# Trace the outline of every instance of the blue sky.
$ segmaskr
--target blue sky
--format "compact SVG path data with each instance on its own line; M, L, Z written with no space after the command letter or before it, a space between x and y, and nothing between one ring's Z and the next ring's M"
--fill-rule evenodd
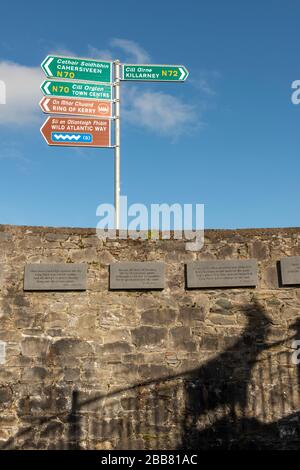
M113 151L109 149L48 148L38 130L46 118L37 106L41 96L39 85L43 78L39 65L48 53L72 54L79 57L110 58L131 62L184 64L191 74L185 83L122 83L122 194L128 196L129 203L205 203L205 227L221 228L299 226L299 151L300 107L291 103L291 83L300 77L299 37L300 33L300 2L296 0L272 0L247 2L238 0L160 0L142 1L128 0L76 2L51 0L44 9L38 1L15 1L1 3L0 20L0 78L7 84L7 104L0 107L0 223L11 224L95 227L97 223L96 208L100 203L113 203Z

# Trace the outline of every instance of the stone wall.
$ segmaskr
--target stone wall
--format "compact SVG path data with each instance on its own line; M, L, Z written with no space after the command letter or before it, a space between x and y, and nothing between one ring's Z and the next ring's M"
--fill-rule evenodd
M278 287L277 262L281 257L300 255L300 229L239 230L235 231L206 230L204 248L199 252L187 252L183 240L138 241L128 240L99 240L93 230L0 226L0 340L6 343L6 360L0 367L0 448L5 449L110 449L249 448L298 448L300 443L298 366L292 363L292 340L299 328L300 306L300 289ZM243 259L256 258L259 264L259 284L257 288L185 290L184 262L200 259ZM86 292L23 292L24 264L40 262L88 263L88 287ZM158 260L166 262L166 288L162 291L110 291L108 287L108 266L112 261Z

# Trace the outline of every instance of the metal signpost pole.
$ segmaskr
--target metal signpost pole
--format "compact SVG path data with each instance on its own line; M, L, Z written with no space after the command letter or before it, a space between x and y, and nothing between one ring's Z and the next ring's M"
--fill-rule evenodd
M114 85L115 87L115 197L115 229L120 231L120 85L121 81L120 72L121 68L119 60L114 61L115 81Z

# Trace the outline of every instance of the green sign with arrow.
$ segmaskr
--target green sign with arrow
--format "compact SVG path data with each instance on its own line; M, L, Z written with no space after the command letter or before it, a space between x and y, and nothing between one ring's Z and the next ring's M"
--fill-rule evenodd
M41 65L43 70L48 78L59 78L73 80L80 80L98 82L112 82L112 62L102 61L90 59L85 59L64 57L48 55Z
M174 81L181 82L185 81L189 74L188 70L184 66L180 65L151 65L143 64L139 65L135 64L122 64L122 80L129 81Z
M44 95L50 96L71 97L78 98L99 99L112 100L112 86L104 84L92 84L80 82L63 81L59 81L45 80L41 86L41 89Z

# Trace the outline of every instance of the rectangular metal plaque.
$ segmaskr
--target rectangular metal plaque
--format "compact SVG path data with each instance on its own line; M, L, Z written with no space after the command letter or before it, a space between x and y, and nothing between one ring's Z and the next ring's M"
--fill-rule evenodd
M118 262L110 265L110 289L130 290L131 289L162 289L165 287L164 274L164 263L160 262Z
M208 288L237 287L252 287L257 285L257 262L254 258L249 260L224 260L191 262L187 264L187 288Z
M295 285L300 284L300 256L296 256L298 257L290 257L284 258L280 260L281 274L282 285Z
M0 341L0 364L5 364L6 360L6 342Z
M86 290L86 284L87 264L64 264L29 264L25 266L24 289L26 291L64 291L68 290L72 291L81 290Z

